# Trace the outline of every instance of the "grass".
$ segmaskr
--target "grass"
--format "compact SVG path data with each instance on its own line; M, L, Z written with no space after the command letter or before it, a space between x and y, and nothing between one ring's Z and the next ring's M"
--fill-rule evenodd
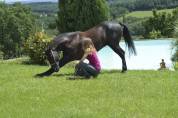
M150 17L154 15L153 14L152 11L134 11L136 12L132 12L126 15L126 16L130 16L140 18ZM173 13L171 12L175 9L165 9L163 10L158 10L158 12L162 12Z
M0 66L0 118L128 118L132 117L141 118L156 118L160 117L169 118L178 117L178 71L164 71L142 70L139 71L133 70L128 71L127 73L121 74L119 70L104 71L96 78L85 80L84 79L70 80L66 79L73 73L73 68L68 66L61 69L60 72L56 73L49 77L46 77L42 79L33 77L36 74L42 72L49 68L45 66L25 65L17 63L8 62L2 63L1 61Z

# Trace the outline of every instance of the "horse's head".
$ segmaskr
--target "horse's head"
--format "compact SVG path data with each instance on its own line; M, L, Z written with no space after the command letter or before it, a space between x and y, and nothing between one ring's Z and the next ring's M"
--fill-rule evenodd
M50 50L52 49L47 49L45 52L45 53L50 64L56 73L57 72L59 71L59 57L57 52L55 51Z

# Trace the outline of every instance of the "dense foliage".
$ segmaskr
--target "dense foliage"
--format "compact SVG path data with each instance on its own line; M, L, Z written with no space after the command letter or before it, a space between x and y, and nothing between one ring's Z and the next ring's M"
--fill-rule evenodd
M137 36L141 36L142 37L143 36L145 32L145 27L144 29L143 22L147 19L145 18L138 18L130 16L126 17L121 17L123 18L119 21L121 22L125 22L124 23L128 25L126 26L128 26L130 31L132 35Z
M108 4L109 4L111 19L117 20L119 17L127 16L126 14L135 10L151 10L154 8L160 9L165 8L175 8L173 7L177 6L177 1L173 0L107 0ZM40 27L42 27L42 23L44 24L44 28L47 33L52 35L56 34L56 27L54 26L57 26L55 22L56 20L56 16L54 15L58 9L57 7L57 3L54 3L47 2L43 3L34 3L26 4L31 7L33 12L38 13L39 16L43 16L42 17L38 17L38 22ZM128 25L131 30L133 35L144 35L145 30L142 22L146 20L146 18L135 18L133 17L134 16L126 18L126 19L125 23L128 24ZM71 28L72 23L76 19L76 14L75 11L79 5L80 8L79 9L80 13L81 11L85 11L82 4L82 6L80 6L81 5L77 3L77 7L76 8L72 8L75 6L69 1L75 2L75 0L68 0L66 5L65 10L69 13L64 17L70 17L70 18L66 20L67 19L63 20L68 23L67 24L68 29L74 29L73 28L74 27ZM150 36L156 37L158 36L159 38L159 30L158 32L153 30L153 31L150 32ZM75 28L84 23L79 20L79 17L77 20L80 24L78 25L74 24ZM80 0L78 2L85 5L85 1L81 1L81 3ZM62 24L60 27L58 24L58 28L64 29L65 27L62 28ZM81 19L84 19L86 14L85 12L83 16ZM78 29L77 30L83 30L83 28L82 28ZM71 7L73 10L74 11L70 11ZM71 13L75 14L75 15L70 15ZM70 30L70 31L74 31L75 30ZM65 11L60 11L63 12Z
M121 17L130 12L129 11L127 8L119 6L118 4L113 4L111 5L110 6L110 12L111 18L115 20L116 18Z
M172 56L172 60L175 64L175 68L178 69L178 19L176 22L176 26L175 35L177 39L175 41L172 46L173 48L173 52L174 52Z
M178 62L178 40L176 40L173 45L175 53L174 51L174 53L172 57L172 59L174 62Z
M23 43L27 38L32 30L32 29L34 25L34 18L29 8L25 7L19 3L18 3L11 5L6 5L2 3L0 5L0 49L2 54L3 52L3 58L6 59L17 57L21 56L23 52Z
M45 64L46 62L46 58L44 52L45 54L45 50L51 39L43 32L37 32L33 35L31 35L25 43L25 50L26 54L30 57L32 63L39 64Z
M108 19L109 12L108 7L105 0L70 0L64 1L66 0L60 0L59 3L58 21L57 23L59 32L68 32L80 30L85 30L99 23Z
M118 17L123 16L129 12L138 11L142 11L156 9L174 8L178 6L178 1L176 0L107 0L109 4L111 17L114 19Z
M165 37L173 37L175 29L175 23L178 17L177 18L178 14L178 9L174 10L172 14L164 12L160 13L156 13L158 12L155 10L153 10L153 17L151 17L147 20L144 22L145 32L145 36L146 38L150 38L154 35L155 37L153 38L159 38L160 35L161 37L161 35Z

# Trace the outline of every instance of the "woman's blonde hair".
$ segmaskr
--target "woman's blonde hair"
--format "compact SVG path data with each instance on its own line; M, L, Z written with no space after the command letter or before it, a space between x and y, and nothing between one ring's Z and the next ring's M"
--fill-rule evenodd
M95 47L91 39L86 37L81 38L83 39L83 45L82 46L84 51L91 52L92 51L96 51Z

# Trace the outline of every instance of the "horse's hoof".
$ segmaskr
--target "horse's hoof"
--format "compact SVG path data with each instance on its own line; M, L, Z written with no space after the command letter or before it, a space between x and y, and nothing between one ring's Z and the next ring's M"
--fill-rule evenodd
M122 70L121 73L126 73L127 70Z
M45 77L45 75L41 74L37 74L33 77L40 78Z

